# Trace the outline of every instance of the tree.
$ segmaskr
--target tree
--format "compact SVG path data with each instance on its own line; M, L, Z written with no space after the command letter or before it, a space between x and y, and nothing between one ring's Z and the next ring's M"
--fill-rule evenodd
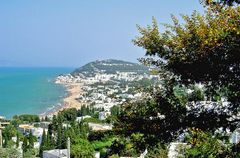
M218 106L218 111L210 111L210 115L216 118L216 123L210 122L213 126L212 130L213 130L219 127L234 129L239 121L238 119L233 119L232 116L237 114L239 110L240 100L239 96L240 94L240 85L238 84L240 77L240 23L239 19L240 15L240 6L232 7L227 6L223 7L213 6L211 5L207 10L205 15L201 15L195 11L191 16L181 15L185 23L181 24L175 16L172 15L173 25L165 25L167 30L160 34L156 20L154 18L152 26L147 26L146 28L138 27L141 36L137 37L134 41L135 45L142 47L146 50L146 55L150 57L141 59L142 62L159 68L160 75L164 78L164 77L168 76L169 80L164 82L174 82L175 86L179 84L188 87L196 83L200 83L204 85L206 89L206 95L209 100L212 100L217 95L219 90L227 89L229 92L226 97L230 103L227 107L222 107ZM192 119L199 125L204 126L209 121L203 118L206 122L201 125L202 120L198 118L199 122L197 122L197 118L191 117L194 115L190 115L188 119ZM168 88L168 90L163 90L169 95L166 99L172 99L172 90ZM209 111L205 110L202 116L206 116ZM153 58L155 55L159 59ZM195 112L199 113L200 112L195 109ZM187 106L179 104L178 106ZM170 106L175 106L178 104L172 105ZM160 98L163 99L162 95Z
M34 147L34 135L33 137L32 132L31 130L28 137L29 141L29 149L33 149Z
M201 2L207 5L218 5L216 4L220 5L218 4L224 5L233 6L235 4L240 4L240 0L201 0Z
M109 110L111 111L111 115L115 116L119 115L120 111L120 107L118 106L114 106Z
M58 116L62 116L65 122L66 121L72 122L76 120L77 114L77 110L74 108L69 108L71 109L66 109L62 111L58 114Z
M71 151L71 158L80 158L78 157L85 158L93 158L94 156L94 150L90 143L86 140L84 139L78 138L74 140L72 140Z
M22 122L28 122L26 123L36 122L40 122L40 119L38 115L24 114L23 115L17 116L18 115L14 116L14 119L18 119Z
M47 139L45 129L43 131L42 138L39 150L39 156L42 157L43 151L46 150L46 143Z
M11 125L5 126L7 127L3 129L3 134L4 142L3 146L6 147L10 147L14 145L14 142L12 141L12 137L16 136L16 132L17 132L15 127L14 126L10 124Z
M18 148L19 147L19 143L20 139L19 136L19 132L17 132L16 147Z
M63 132L61 126L58 126L57 133L57 137L56 146L59 148L61 148L63 140Z
M204 133L204 132L198 129L195 128L190 130L190 134L188 136L188 144L190 145L186 150L185 148L184 154L186 158L190 158L209 157L225 157L223 158L230 157L234 157L233 153L231 149L232 147L231 148L232 145L228 143L223 143L219 138L208 133ZM228 142L228 140L223 140L226 142Z
M124 106L123 110L118 117L117 121L114 125L114 130L116 134L124 135L122 136L127 137L131 137L133 133L138 133L143 134L141 141L142 141L145 147L142 147L142 150L148 146L153 146L158 144L159 142L166 143L170 142L177 137L179 133L183 132L187 127L185 115L187 110L180 104L180 100L175 97L171 94L165 94L165 97L160 97L163 95L158 93L157 98L145 98L142 100L132 103L130 103Z
M25 136L23 140L22 148L23 152L23 153L27 152L28 148L29 148L28 143L28 138Z
M47 141L49 145L48 145L49 146L49 151L50 149L54 149L55 145L57 144L55 143L54 137L53 137L53 131L52 130L50 130L50 128L48 129L48 133L47 133ZM50 126L49 126L50 127Z
M133 133L138 133L143 134L142 138L145 143L146 147L155 145L159 143L168 143L178 138L179 135L192 127L196 127L203 130L212 133L217 129L221 127L225 128L235 129L239 119L231 117L239 112L240 98L240 88L238 83L240 78L240 20L240 10L239 6L233 7L226 6L218 8L218 5L208 7L205 15L201 15L195 11L191 16L181 15L185 23L181 24L175 16L172 16L173 21L173 25L165 25L167 30L161 33L158 28L157 21L153 18L152 26L148 26L144 28L137 26L141 35L133 40L134 44L145 49L148 57L140 59L141 62L158 70L161 80L161 86L155 88L150 93L151 97L132 103L124 105L122 110L114 127L114 132L130 139ZM215 105L212 109L206 108L202 102L205 98L212 101ZM229 102L228 106L223 106L214 98L227 97ZM194 86L200 84L204 86L204 91ZM193 91L190 95L184 92L190 89Z
M21 155L19 151L17 149L13 148L0 148L0 152L1 158L17 158L21 157Z

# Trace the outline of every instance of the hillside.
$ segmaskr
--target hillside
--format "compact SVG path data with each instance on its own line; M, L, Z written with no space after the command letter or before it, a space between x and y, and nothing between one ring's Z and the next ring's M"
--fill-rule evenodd
M134 72L139 74L148 73L148 69L146 66L135 63L133 63L125 61L109 59L107 60L103 60L99 61L99 60L92 62L89 63L77 69L71 73L73 76L77 76L81 74L82 74L85 76L90 76L94 74L99 73L114 74L118 72Z

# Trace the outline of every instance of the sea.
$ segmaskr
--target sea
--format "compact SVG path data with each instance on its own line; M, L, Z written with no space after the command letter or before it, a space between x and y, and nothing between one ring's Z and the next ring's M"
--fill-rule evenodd
M24 68L2 67L0 70L0 115L5 117L10 120L14 115L27 114L42 114L55 108L58 106L60 106L63 101L63 98L68 95L66 89L61 85L54 83L54 79L59 75L63 74L67 74L73 71L75 68Z

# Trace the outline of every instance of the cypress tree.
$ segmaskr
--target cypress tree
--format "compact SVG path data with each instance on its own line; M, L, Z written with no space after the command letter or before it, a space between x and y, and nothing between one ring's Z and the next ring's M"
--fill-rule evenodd
M56 117L56 115L54 115L52 119L52 128L55 132L57 129L58 125L58 121Z
M19 146L19 133L17 132L16 138L17 136L16 143L16 148L20 147Z
M44 120L46 121L49 121L49 119L46 115Z
M47 148L45 147L46 141L46 135L45 130L44 128L42 138L39 151L39 156L42 157L43 151Z
M28 140L26 136L25 135L22 146L23 153L27 152L28 148Z
M50 123L49 127L51 127L51 128L48 129L47 137L47 141L48 143L49 149L53 149L55 145L55 141L52 135L53 131L54 130L50 129L53 127L52 126Z
M63 138L62 140L62 128L59 126L57 130L57 140L56 144L57 148L61 148Z
M4 136L4 142L3 146L6 148L8 143L8 139L7 136Z
M32 131L30 131L29 138L29 148L32 149L34 148L34 136L32 135Z

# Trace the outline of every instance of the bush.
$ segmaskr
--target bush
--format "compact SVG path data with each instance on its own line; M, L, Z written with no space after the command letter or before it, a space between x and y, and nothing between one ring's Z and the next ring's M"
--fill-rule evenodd
M94 158L94 150L92 146L87 140L78 138L79 139L74 140L73 145L71 145L71 158Z
M168 158L168 150L167 150L166 146L159 144L157 145L152 148L148 149L148 155L147 153L146 158Z
M197 158L201 157L216 158L214 157L223 158L229 158L234 157L231 148L232 145L228 144L230 143L225 143L224 144L225 140L221 140L219 139L215 136L208 133L204 133L204 132L196 128L195 128L190 131L190 134L188 138L188 144L192 145L191 146L190 148L185 149L184 153L186 158Z
M3 148L5 149L1 148L0 149L0 154L1 158L16 158L21 157L21 156L20 152L16 149L12 148Z

